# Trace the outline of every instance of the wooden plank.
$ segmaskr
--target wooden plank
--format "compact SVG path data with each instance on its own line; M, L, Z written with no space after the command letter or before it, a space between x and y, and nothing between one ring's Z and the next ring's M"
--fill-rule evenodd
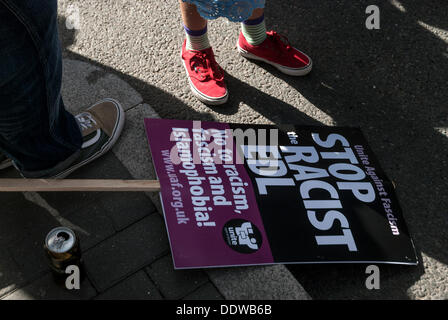
M160 191L160 183L156 180L124 180L78 179L0 179L0 192L22 192L26 191L43 192L64 192L87 191L122 192L135 192L139 191L152 192Z

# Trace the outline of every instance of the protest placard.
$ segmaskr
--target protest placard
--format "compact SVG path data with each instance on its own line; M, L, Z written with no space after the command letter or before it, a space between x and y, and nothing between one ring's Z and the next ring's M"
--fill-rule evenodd
M387 178L359 128L291 125L283 126L233 124L179 120L145 119L146 130L157 175L161 185L161 197L175 268L195 268L283 263L370 263L417 264L415 250L391 181Z

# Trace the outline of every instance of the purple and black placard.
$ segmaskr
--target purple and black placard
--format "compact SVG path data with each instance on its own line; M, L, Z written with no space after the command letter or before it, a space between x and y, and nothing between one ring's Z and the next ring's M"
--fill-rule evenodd
M342 127L281 126L233 124L179 120L144 119L155 169L161 185L161 197L174 263L176 269L287 263L385 263L415 265L417 261L415 250L392 185L382 170L359 129Z

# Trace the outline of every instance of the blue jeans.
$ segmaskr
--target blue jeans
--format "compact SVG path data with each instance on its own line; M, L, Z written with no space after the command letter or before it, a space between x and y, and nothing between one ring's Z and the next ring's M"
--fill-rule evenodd
M82 136L77 122L73 116L65 110L61 94L62 59L57 27L57 0L0 0L0 151L12 159L16 167L25 177L35 178L52 176L66 168L77 159L82 142Z

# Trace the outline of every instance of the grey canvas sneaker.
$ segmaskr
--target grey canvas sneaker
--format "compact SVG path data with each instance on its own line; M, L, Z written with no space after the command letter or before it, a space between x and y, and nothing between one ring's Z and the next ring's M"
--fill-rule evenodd
M98 102L83 112L75 116L82 134L83 142L81 148L74 154L54 167L43 172L32 172L20 171L21 175L25 178L51 178L60 179L64 178L77 169L91 162L107 152L117 141L122 131L125 121L125 113L119 102L113 99L108 98ZM0 169L15 164L0 152Z
M77 169L91 162L107 152L115 143L118 139L122 131L125 121L125 113L118 101L108 98L97 103L75 117L80 127L83 138L83 143L78 156L75 161L65 168L58 174L51 176L51 178L64 178Z

